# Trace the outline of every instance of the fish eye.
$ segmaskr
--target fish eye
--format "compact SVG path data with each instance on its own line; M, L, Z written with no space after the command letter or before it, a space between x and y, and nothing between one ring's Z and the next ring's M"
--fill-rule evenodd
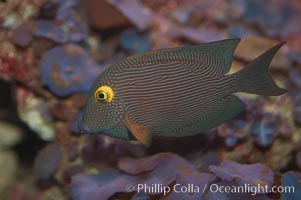
M105 101L107 98L107 94L104 92L101 92L97 93L97 99L101 101Z
M108 102L112 101L114 94L114 93L111 87L107 86L102 86L98 88L97 89L94 94L94 99L97 101L105 103Z

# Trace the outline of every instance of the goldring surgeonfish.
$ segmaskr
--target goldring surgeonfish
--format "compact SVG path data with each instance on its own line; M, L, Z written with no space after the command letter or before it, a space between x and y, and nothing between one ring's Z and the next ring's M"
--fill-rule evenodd
M268 73L268 68L273 57L284 42L278 44L265 52L247 65L241 70L232 74L227 74L230 69L234 52L241 39L229 39L192 46L166 49L148 52L128 57L119 61L108 68L97 78L89 93L88 98L79 127L84 133L99 133L118 138L129 139L135 139L148 146L154 136L177 137L192 135L203 132L215 127L238 114L245 109L246 105L232 93L243 92L271 96L283 94L286 90L279 88Z

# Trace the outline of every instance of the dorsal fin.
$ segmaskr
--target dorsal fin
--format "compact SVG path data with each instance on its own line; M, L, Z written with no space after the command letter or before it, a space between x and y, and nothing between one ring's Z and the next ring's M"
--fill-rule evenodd
M185 63L185 67L190 70L193 70L193 72L199 71L200 73L204 73L212 75L216 77L220 77L229 71L231 66L232 61L234 52L240 40L239 38L233 38L235 39L230 39L190 46L184 47L172 48L153 51L148 52L141 54L135 55L127 58L130 62L134 62L137 66L150 65L153 63L158 65L163 64L168 64L173 65L176 67L184 67L178 63Z

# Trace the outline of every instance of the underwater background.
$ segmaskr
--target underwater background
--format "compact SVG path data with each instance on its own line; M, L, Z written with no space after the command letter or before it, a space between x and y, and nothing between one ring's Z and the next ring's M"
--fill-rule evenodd
M299 200L301 193L301 9L301 1L296 0L135 0L0 0L0 200L103 200L107 199L128 200L167 199L171 200L234 199L268 199ZM287 41L272 61L270 72L279 85L289 91L280 97L269 97L245 94L237 94L247 105L247 109L237 117L207 132L195 136L166 140L154 140L152 145L147 148L136 142L117 139L102 135L82 135L76 126L86 101L87 93L96 77L110 65L125 57L150 50L197 44L235 37L243 38L235 52L231 72L237 71L259 55L279 42ZM144 192L137 192L137 184L155 185L172 187L179 183L186 190L192 184L204 190L198 192L189 190L180 192L171 191L164 195L162 191ZM283 188L275 192L262 191L255 195L252 191L239 193L231 192L215 192L210 189L210 185L221 187L258 186ZM284 191L291 185L295 191Z

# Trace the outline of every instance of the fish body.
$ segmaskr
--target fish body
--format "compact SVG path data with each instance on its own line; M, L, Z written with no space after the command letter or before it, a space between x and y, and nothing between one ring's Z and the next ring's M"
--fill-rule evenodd
M158 50L128 57L114 64L101 74L91 88L81 121L79 126L82 131L88 133L100 133L119 138L130 139L136 139L146 145L150 144L153 136L180 137L197 134L208 130L234 117L246 108L246 104L232 94L238 92L243 92L264 95L280 95L286 91L276 86L268 72L268 68L273 57L283 43L278 44L264 53L238 72L231 74L227 74L230 69L234 52L241 39L229 39L193 46Z

